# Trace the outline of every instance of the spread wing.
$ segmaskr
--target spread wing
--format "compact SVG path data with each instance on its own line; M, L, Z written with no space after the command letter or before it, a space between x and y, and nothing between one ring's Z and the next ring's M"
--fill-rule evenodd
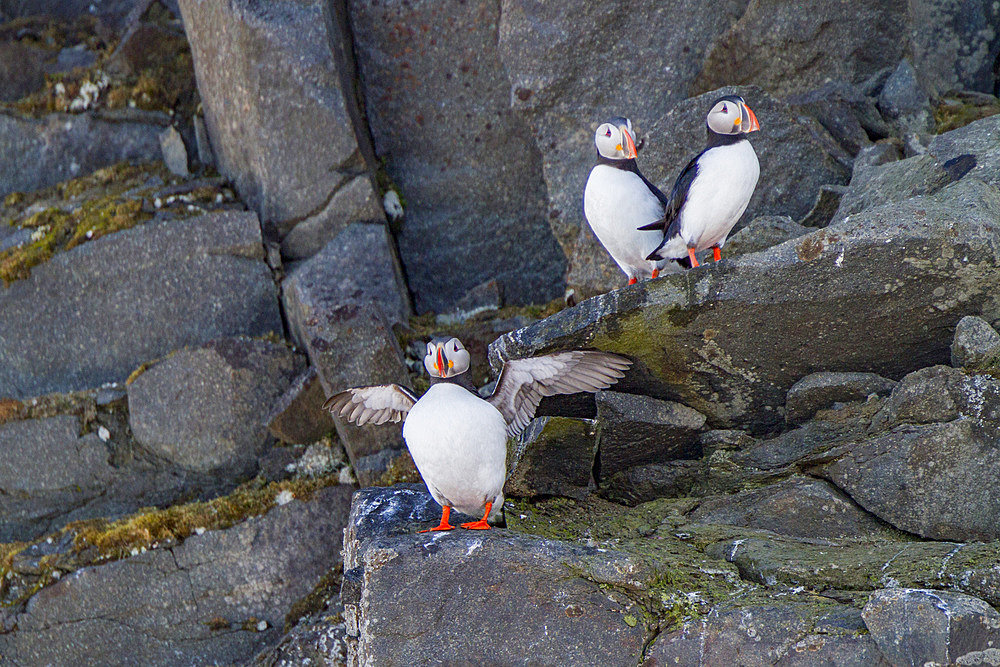
M379 425L390 421L396 423L402 421L417 399L409 390L395 384L353 388L335 394L324 403L323 407L334 415L361 426L369 423Z
M542 398L548 396L581 392L593 392L607 388L622 378L632 362L614 354L592 351L572 351L525 359L508 361L505 365L493 393L487 400L502 413L507 423L507 436L514 436L521 432L532 418Z

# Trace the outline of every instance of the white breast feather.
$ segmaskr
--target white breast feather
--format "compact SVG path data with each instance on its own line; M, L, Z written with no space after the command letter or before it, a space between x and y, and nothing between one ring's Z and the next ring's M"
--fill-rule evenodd
M665 262L652 262L645 259L659 244L662 239L662 232L656 230L638 231L637 227L654 222L663 216L664 207L639 176L631 172L604 165L597 165L591 172L584 192L584 210L586 218L598 239L622 270L630 277L649 277L654 267L662 267Z
M500 412L486 401L453 384L442 383L433 386L420 398L407 415L403 429L403 436L415 464L436 501L472 516L481 515L485 502L495 502L502 490L506 474L506 424Z
M684 242L699 251L717 244L721 246L745 210L754 191L759 175L759 163L750 141L741 141L732 145L715 147L706 152L699 160L699 171L689 190L686 201L681 212L680 229Z

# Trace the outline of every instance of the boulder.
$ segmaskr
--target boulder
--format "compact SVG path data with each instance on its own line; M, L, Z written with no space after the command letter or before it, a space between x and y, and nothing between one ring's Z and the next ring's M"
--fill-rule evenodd
M84 664L125 665L230 664L245 662L261 649L278 641L285 618L294 603L307 595L325 574L337 566L341 534L352 488L340 486L317 491L310 500L294 500L227 529L191 536L179 545L147 551L121 560L83 568L36 592L14 618L15 631L0 635L0 654L17 664Z
M30 278L14 282L0 293L0 388L13 399L93 387L112 381L122 381L141 364L187 345L195 345L221 337L241 335L255 336L283 330L275 285L263 258L260 228L254 213L215 212L187 220L152 222L88 242L33 268Z
M161 158L159 134L170 121L164 114L129 112L125 113L83 114L50 114L37 119L0 111L0 153L6 157L0 163L0 197L15 191L28 191L41 189L122 161L153 161Z
M844 195L848 190L848 186L834 185L822 185L818 193L812 208L798 223L805 227L826 227L831 221L837 210Z
M633 466L651 463L661 463L673 459L691 459L701 456L698 436L706 420L704 415L693 409L678 403L611 391L601 391L596 394L597 416L596 423L599 447L599 467L601 478L608 477Z
M80 422L76 416L62 415L44 419L15 421L0 425L0 542L32 539L49 527L51 518L70 511L101 495L114 472L109 462L110 452L95 432L80 435Z
M519 358L558 350L591 347L627 355L637 362L615 389L681 402L705 414L711 427L746 426L760 433L781 424L783 417L773 406L783 404L787 390L802 377L817 370L874 372L889 379L949 358L950 333L960 318L973 312L989 320L1000 318L997 224L1000 219L1000 192L969 177L934 194L868 209L841 222L758 253L738 257L598 296L535 324L503 336L490 346L490 359L496 371L502 359Z
M996 89L997 76L993 67L1000 50L1000 34L996 29L1000 15L1000 8L989 2L978 1L955 3L932 0L918 0L907 4L911 29L908 34L909 50L921 85L933 96L937 97L949 91L965 89L994 94Z
M1000 382L988 375L967 375L960 370L942 365L919 370L905 376L895 388L887 401L873 419L873 427L885 430L901 424L918 424L949 421L962 417L984 423L1000 422Z
M302 328L306 326L304 304L313 304L310 310L311 316L317 316L320 302L326 308L335 308L352 304L377 303L390 323L406 325L412 312L407 289L389 231L385 224L352 223L345 228L318 253L290 270L283 284L284 303L291 330L299 344L303 346Z
M787 100L790 105L816 118L837 142L852 156L857 155L859 151L871 145L871 141L889 136L893 131L880 114L873 99L864 94L858 87L843 81L832 81L804 94L790 96Z
M386 170L407 199L406 220L397 236L401 255L418 312L448 310L468 289L496 277L510 303L548 302L562 294L565 260L550 229L540 154L527 123L510 111L510 83L496 44L501 18L500 3L478 0L447 8L432 0L376 2L349 2L350 21L366 111L377 154L386 158ZM447 267L447 280L442 280L441 267Z
M725 31L745 10L748 0L726 0L714 3L709 13L698 0L673 1L669 8L648 0L630 5L628 11L609 3L541 3L522 0L504 0L500 13L497 48L509 80L506 105L530 127L527 134L540 161L546 191L543 205L551 228L569 262L569 283L596 288L623 284L620 271L594 237L582 214L582 191L589 172L595 163L594 130L611 115L628 115L647 145L639 161L644 170L655 162L675 133L655 134L644 131L686 97L710 39ZM647 153L659 143L652 163ZM509 160L505 152L500 159Z
M890 0L878 0L860 5L844 2L810 0L792 5L776 0L751 3L741 18L713 42L707 53L702 69L692 87L693 92L701 92L725 85L754 83L779 96L811 90L831 80L859 83L885 67L895 67L904 53L907 15L906 7Z
M593 420L561 417L541 417L532 421L522 433L510 441L507 466L510 472L503 491L507 497L530 497L555 495L573 497L583 497L588 493L593 482L592 472L597 451L597 441Z
M234 183L243 198L256 210L265 224L274 224L283 235L297 223L322 214L341 187L365 171L352 116L353 96L342 89L342 79L349 80L352 64L341 57L341 34L326 3L317 0L272 2L264 5L246 0L220 4L209 0L183 0L180 4L185 30L191 46L198 86L218 170Z
M600 493L602 497L623 505L634 506L660 498L671 498L689 496L702 476L702 465L700 461L692 460L676 460L663 463L656 463L634 466L602 478Z
M1000 334L983 319L976 316L966 316L960 320L955 330L955 336L951 349L951 366L969 369L986 368L1000 365Z
M171 173L181 177L186 177L190 176L188 151L181 134L175 127L171 126L159 133L159 139L163 161Z
M808 375L797 382L789 389L786 399L786 420L791 423L800 423L809 419L819 410L837 403L856 401L864 401L870 394L888 395L897 383L872 373L818 372Z
M764 216L754 220L727 239L724 248L727 257L757 252L809 233L811 230L786 216Z
M310 367L296 378L274 406L270 415L266 420L268 430L274 437L287 443L307 444L315 442L330 432L333 426L328 413L321 409L326 397L315 368Z
M886 533L887 529L878 519L863 510L847 496L827 482L799 476L793 476L762 488L743 491L732 495L711 497L701 500L697 509L688 516L693 523L734 525L769 531L785 536L819 539L868 538Z
M367 227L385 227L385 217L370 178L366 174L357 176L343 184L338 188L322 211L296 224L281 241L281 253L283 258L290 261L311 257L321 251L335 238L339 239L338 243L347 244L349 235L344 233L347 228L357 228L359 222L370 223Z
M350 645L350 664L417 664L431 656L442 662L464 661L507 664L524 661L525 655L542 664L637 665L646 639L639 606L617 590L636 574L637 564L624 554L495 529L487 532L457 531L444 534L413 534L415 516L427 520L439 517L439 508L426 493L407 488L368 488L356 493L345 537L345 581L342 593Z
M995 662L1000 641L1000 613L980 599L960 593L946 591L898 588L875 591L864 608L863 617L871 638L891 665L908 665L949 664L968 665Z
M902 132L927 132L932 129L934 123L928 95L920 86L916 72L909 60L903 59L886 81L879 95L878 107L883 116Z
M971 155L974 159L971 174L994 187L1000 187L1000 147L997 143L996 138L1000 132L1000 115L993 115L948 132L934 136L927 147L927 151L943 164Z
M250 473L267 445L272 441L266 425L266 417L304 365L285 345L246 339L220 339L197 348L182 350L153 365L134 380L128 389L129 423L136 441L151 454L186 469L201 472L226 471L237 476Z

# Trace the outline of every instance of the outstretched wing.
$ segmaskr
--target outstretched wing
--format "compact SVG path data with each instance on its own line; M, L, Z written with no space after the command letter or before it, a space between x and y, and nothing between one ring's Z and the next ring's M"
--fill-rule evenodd
M632 362L614 354L592 351L572 351L525 359L508 361L505 365L493 393L487 400L502 413L507 423L507 436L514 436L521 432L532 418L542 398L548 396L581 392L593 392L607 388L622 378Z
M402 421L417 399L410 391L396 384L353 388L335 394L324 403L323 407L334 415L361 426L369 423L379 425L390 421L395 423Z

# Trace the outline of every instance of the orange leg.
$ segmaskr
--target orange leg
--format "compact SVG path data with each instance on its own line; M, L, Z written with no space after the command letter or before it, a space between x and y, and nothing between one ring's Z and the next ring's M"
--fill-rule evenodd
M485 505L485 510L482 520L460 524L462 528L473 530L486 530L490 529L490 525L486 522L492 507L492 503L488 502Z
M651 279L655 279L658 278L659 274L659 270L658 268L654 268L652 272Z
M628 285L633 285L637 283L637 278L634 277L630 277L628 281Z
M721 260L721 249L717 246L713 246L713 251L714 261L717 262Z
M451 507L447 506L443 506L442 517L439 525L433 528L417 531L421 533L436 531L446 531L454 529L454 526L451 526L448 521Z
M692 268L700 266L696 258L694 248L688 248L688 253L691 265Z

